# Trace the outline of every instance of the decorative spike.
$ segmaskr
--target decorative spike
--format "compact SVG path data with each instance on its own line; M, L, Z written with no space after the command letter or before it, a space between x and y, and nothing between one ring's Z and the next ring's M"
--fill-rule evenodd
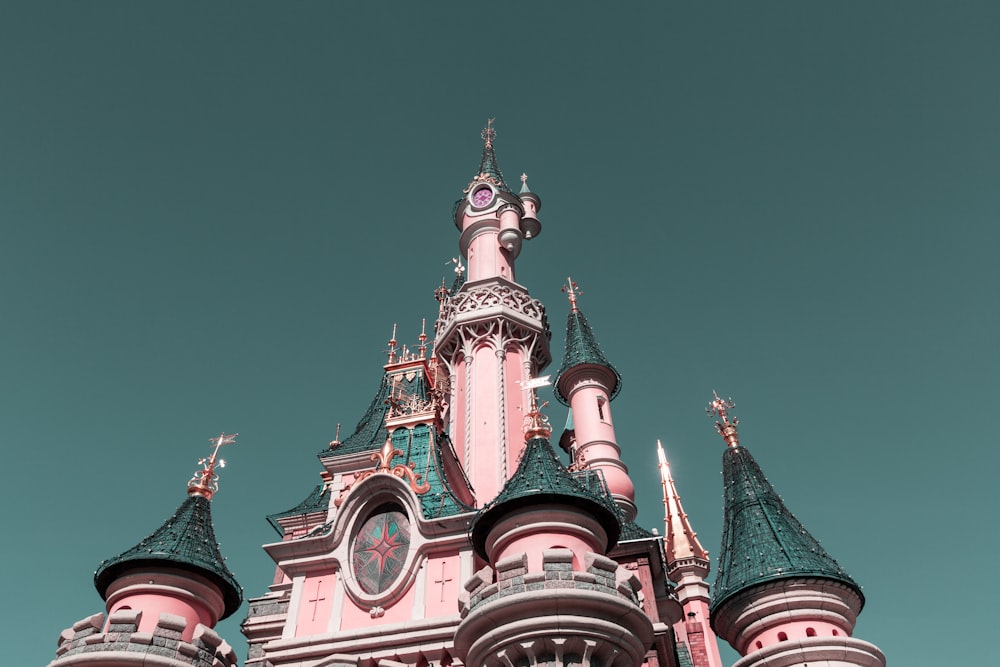
M394 322L391 339L388 342L389 349L387 350L388 360L389 364L395 363L396 359L396 350L397 342L396 338L397 324Z
M336 429L335 437L329 444L329 448L334 449L338 448L341 444L339 437L341 426L338 422Z
M489 118L487 122L487 127L483 129L481 135L484 141L484 146L490 149L496 136L496 132L493 126L494 118Z
M537 395L537 389L550 384L550 376L544 376L519 382L523 389L530 392L530 410L524 421L525 442L527 442L534 438L539 437L548 439L551 435L552 431L548 418L542 413L542 409L548 406L548 402L539 403Z
M418 351L420 360L426 358L427 344L428 337L426 333L426 318L422 318L422 323L421 332L418 338L419 342Z
M715 390L713 390L714 399L706 409L706 413L710 416L719 416L721 421L715 421L715 427L717 431L727 443L729 447L739 447L739 439L737 428L739 421L738 419L728 420L729 410L735 407L735 404L731 398L725 400L721 399Z
M578 312L577 301L578 297L584 293L579 288L578 284L572 281L571 277L567 277L567 285L562 286L561 291L567 294L571 308L571 312Z
M225 461L218 458L219 449L225 445L234 444L238 434L227 434L223 432L219 437L209 439L214 446L213 453L209 457L199 459L198 464L202 466L202 470L197 470L192 478L188 483L188 495L198 495L210 500L219 489L216 468L224 468Z

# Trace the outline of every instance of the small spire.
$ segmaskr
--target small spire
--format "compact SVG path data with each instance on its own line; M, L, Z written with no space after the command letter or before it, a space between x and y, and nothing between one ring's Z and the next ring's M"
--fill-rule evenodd
M708 552L702 547L697 539L697 535L690 525L687 514L683 510L661 441L657 439L657 450L663 495L664 508L665 514L664 519L666 532L665 545L668 566L683 559L694 558L708 562Z
M528 177L526 173L522 173L520 178L522 185L520 189L519 194L526 194L531 192L527 184Z
M487 125L482 131L481 135L484 141L485 147L492 148L494 140L496 136L496 132L492 125L496 118L488 118Z
M530 391L530 407L529 412L524 421L525 438L526 442L539 437L548 439L551 435L552 429L549 423L548 417L543 414L541 410L548 406L548 402L539 403L536 389L551 384L549 375L520 382L522 389Z
M229 444L234 444L238 434L227 434L223 432L219 437L209 439L214 446L213 453L209 457L199 459L198 464L202 466L202 470L197 470L192 478L188 483L188 495L198 495L210 500L218 490L218 477L215 472L217 467L221 469L225 467L225 461L218 458L219 449L223 446Z
M391 338L387 343L389 346L389 350L386 351L388 356L388 363L390 364L395 363L396 359L396 348L398 341L396 340L396 336L397 324L393 323L393 329Z
M715 428L731 448L739 447L739 439L737 428L739 421L738 419L728 420L728 411L736 406L731 397L725 400L721 399L715 390L713 390L714 399L706 409L706 413L710 416L719 416L721 421L715 421Z
M578 312L577 301L578 297L584 293L579 289L578 284L572 281L571 277L567 277L567 285L562 286L561 291L567 294L571 308L571 312Z
M419 357L422 359L426 358L427 344L428 337L426 333L426 318L423 318L421 332L418 337L419 341L418 349Z
M329 448L334 449L338 448L341 444L339 437L341 426L338 422L336 429L335 437L329 444Z

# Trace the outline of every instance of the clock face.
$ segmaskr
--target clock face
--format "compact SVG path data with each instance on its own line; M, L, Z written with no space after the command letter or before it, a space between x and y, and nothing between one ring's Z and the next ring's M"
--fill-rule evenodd
M482 186L473 192L472 201L473 206L477 208L483 208L489 205L493 201L494 193L490 187L486 186Z
M358 532L353 549L353 568L356 580L365 592L373 595L385 592L402 572L410 543L410 525L406 514L397 507L389 505L379 509L364 522Z

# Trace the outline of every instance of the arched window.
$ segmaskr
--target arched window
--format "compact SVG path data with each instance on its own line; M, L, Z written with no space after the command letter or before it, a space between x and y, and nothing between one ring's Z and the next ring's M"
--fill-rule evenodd
M816 635L816 631L813 627L808 627L806 630L806 636L809 637L815 637Z
M778 635L778 641L787 641L788 637L786 633L784 632L779 632Z

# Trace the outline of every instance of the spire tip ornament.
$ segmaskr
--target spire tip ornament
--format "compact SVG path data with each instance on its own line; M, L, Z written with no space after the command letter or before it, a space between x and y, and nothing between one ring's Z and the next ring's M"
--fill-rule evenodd
M542 409L548 406L547 400L539 404L537 393L537 389L551 384L549 375L518 382L523 389L530 392L530 407L529 412L524 419L525 442L537 437L550 438L552 431L548 417L542 413Z
M492 147L496 135L496 131L493 127L493 124L496 118L489 118L487 122L487 126L482 130L481 134L485 147Z
M715 427L717 431L727 443L728 447L739 447L739 439L737 428L739 421L738 419L729 420L729 410L735 407L735 404L731 398L725 399L721 399L715 390L713 390L714 399L706 409L706 413L710 416L717 416L722 420L715 422Z
M210 500L219 489L216 468L225 468L225 461L218 458L218 452L222 446L235 443L238 434L227 434L223 432L217 437L210 439L210 443L215 446L212 453L209 457L199 459L198 464L202 466L202 470L197 470L194 475L188 483L188 495L198 495Z
M577 301L578 297L584 293L579 288L578 284L572 281L571 277L567 277L567 284L563 285L561 289L562 292L566 293L571 307L571 312L578 312Z

